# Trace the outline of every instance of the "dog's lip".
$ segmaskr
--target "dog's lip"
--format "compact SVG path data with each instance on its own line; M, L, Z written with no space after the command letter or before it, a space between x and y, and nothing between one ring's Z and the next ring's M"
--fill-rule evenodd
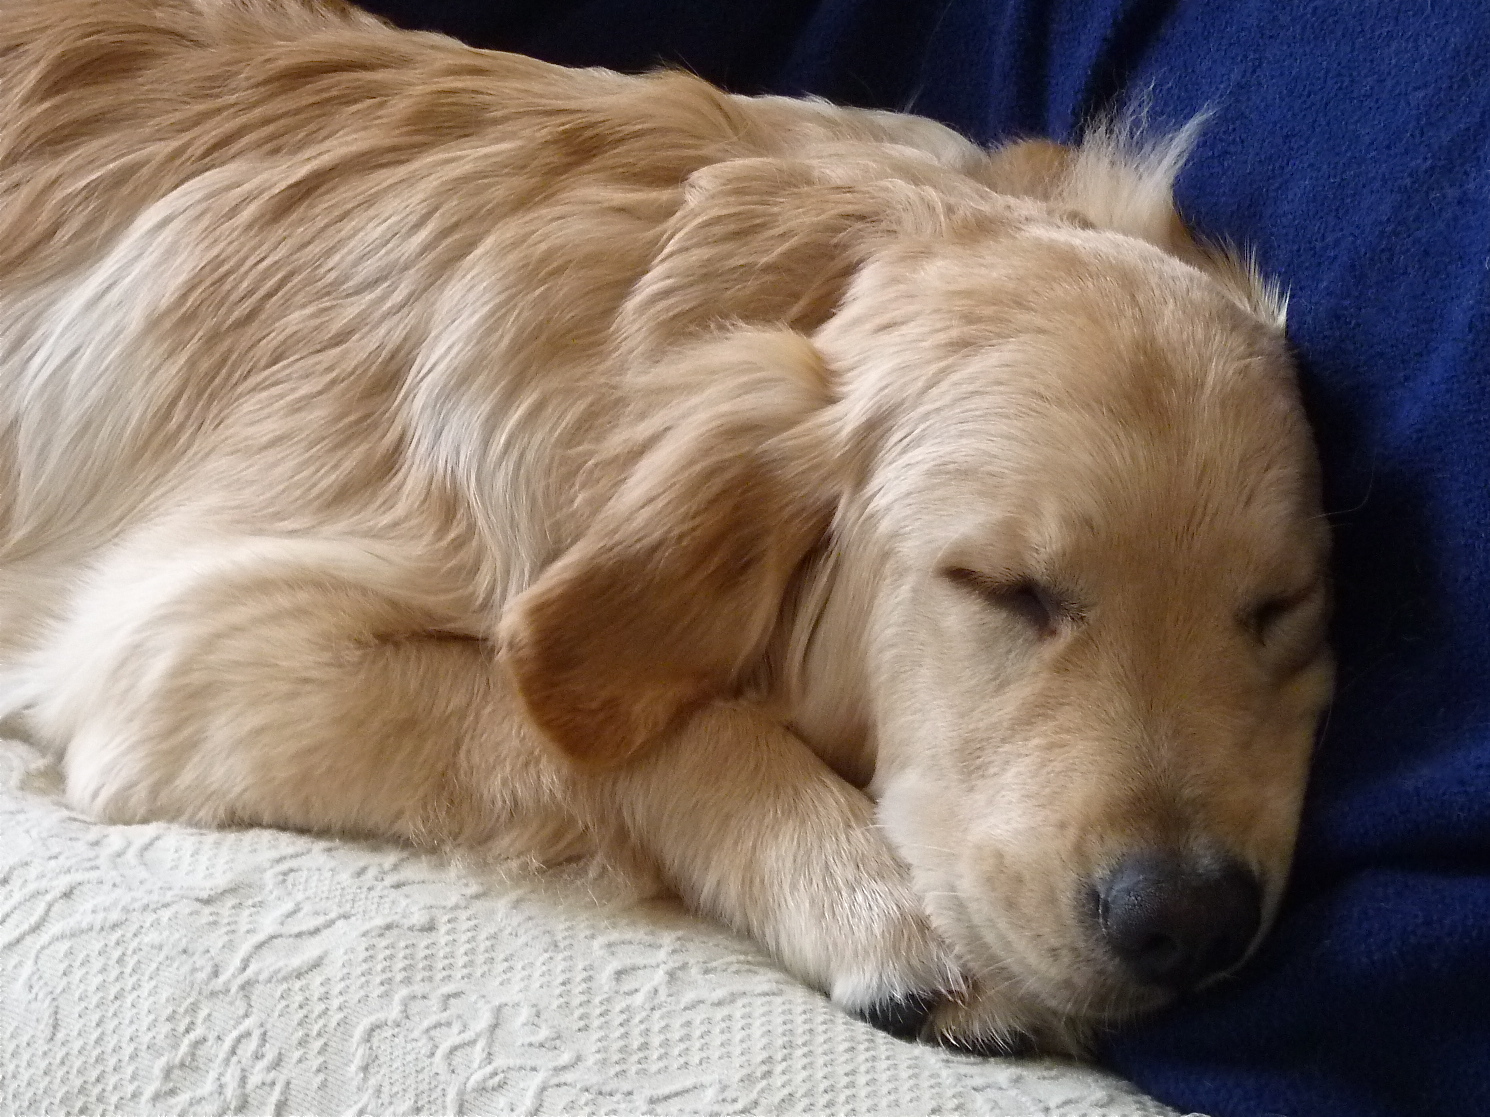
M965 890L957 888L950 893L960 909L957 925L969 932L975 941L968 945L956 941L963 936L951 936L955 948L969 945L976 949L977 958L964 960L977 975L1013 973L1023 991L1032 995L1042 1006L1053 1007L1041 988L1045 980L1038 970L1024 963L1022 957L1023 952L986 904L975 905Z
M979 958L964 961L975 974L1011 974L1017 981L1022 993L1047 1011L1064 1016L1073 1015L1061 1002L1071 998L1068 992L1053 987L1047 974L1025 962L1017 941L1002 926L987 904L974 906L965 890L958 888L943 894L956 900L962 918L956 922L975 937ZM1159 1011L1179 998L1169 991L1132 983L1108 971L1094 968L1079 995L1084 1007L1078 1018L1084 1023L1099 1026L1114 1026L1137 1017ZM1072 923L1084 934L1089 934L1090 920L1079 918ZM955 949L963 946L958 936L948 936ZM1091 984L1100 986L1097 995L1093 996Z

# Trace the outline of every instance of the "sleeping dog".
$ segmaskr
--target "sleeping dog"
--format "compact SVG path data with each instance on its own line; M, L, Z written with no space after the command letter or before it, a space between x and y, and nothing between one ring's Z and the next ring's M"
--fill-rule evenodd
M788 970L880 1027L982 1050L1078 1050L1092 1027L1152 1009L1240 964L1276 912L1290 859L1314 728L1329 691L1327 548L1315 459L1282 329L1282 301L1245 261L1192 239L1175 215L1170 188L1191 132L1148 145L1108 124L1071 149L1034 140L986 152L927 120L783 98L729 96L686 74L571 70L392 28L340 3L309 0L0 0L0 700L61 757L69 802L97 820L285 827L467 847L552 862L585 858L754 937Z

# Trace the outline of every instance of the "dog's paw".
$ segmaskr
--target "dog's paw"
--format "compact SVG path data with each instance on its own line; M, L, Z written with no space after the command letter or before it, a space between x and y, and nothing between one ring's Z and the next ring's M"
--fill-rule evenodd
M846 1012L893 1036L908 1040L922 1037L937 1007L948 998L960 995L966 984L952 953L927 920L918 897L908 889L882 887L873 890L874 904L861 894L855 907L860 919L830 947L834 970L826 985L832 1000ZM877 909L879 918L866 918Z
M919 1039L931 1018L937 1004L945 994L926 992L909 992L886 997L850 1010L855 1016L881 1031L903 1040Z
M920 898L888 855L872 877L868 873L840 888L817 888L818 911L800 904L786 934L773 943L776 955L792 972L822 990L846 1013L904 1040L919 1038L936 1005L967 985L951 949L933 929Z
M1004 992L995 992L974 983L934 1005L921 1028L918 1038L960 1053L987 1057L1049 1055L1081 1059L1089 1057L1086 1029L1042 1006L1023 1001Z

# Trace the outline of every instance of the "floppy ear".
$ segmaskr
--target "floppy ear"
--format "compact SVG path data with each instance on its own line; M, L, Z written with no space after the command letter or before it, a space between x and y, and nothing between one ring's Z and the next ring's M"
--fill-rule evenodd
M1286 295L1260 274L1252 257L1225 243L1212 243L1193 235L1176 209L1173 193L1174 182L1194 146L1209 115L1202 112L1172 134L1147 135L1141 103L1124 114L1097 117L1087 126L1079 145L1069 146L1041 140L1018 141L992 150L974 176L996 190L1046 202L1098 228L1116 231L1150 242L1210 275L1241 308L1270 326L1282 329L1286 316Z
M664 228L661 248L620 309L616 332L626 361L643 360L687 334L716 328L719 322L783 325L807 334L829 319L857 269L878 247L902 235L933 235L948 227L971 196L981 211L989 209L986 189L971 194L966 176L921 160L883 153L870 160L853 151L839 158L828 152L815 159L762 157L730 160L705 166L687 179L679 208Z
M1065 145L1043 140L1017 141L992 150L974 175L997 191L1038 199L1073 214L1093 226L1145 240L1180 256L1192 251L1195 244L1174 206L1173 184L1195 144L1208 115L1200 114L1174 133L1154 134L1147 129L1142 101L1122 113L1100 115L1088 122L1077 145Z
M1046 201L1050 201L1061 186L1070 167L1075 148L1046 139L1014 141L989 150L982 164L974 167L972 173L978 180L1000 193Z
M685 406L643 453L583 536L506 609L500 628L501 652L531 718L568 756L594 764L618 763L636 754L690 708L730 691L762 650L775 625L788 579L828 526L839 490L828 449L823 409L829 401L826 372L808 340L789 330L754 330L702 343L669 358L671 375L694 387L680 396Z

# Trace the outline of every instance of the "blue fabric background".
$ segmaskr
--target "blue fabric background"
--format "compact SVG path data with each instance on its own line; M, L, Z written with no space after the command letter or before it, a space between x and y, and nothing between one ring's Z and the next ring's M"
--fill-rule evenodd
M1115 98L1151 86L1154 120L1176 125L1206 105L1217 110L1177 188L1181 209L1196 227L1255 246L1265 268L1291 289L1290 323L1323 453L1337 542L1339 694L1320 749L1289 906L1263 953L1231 984L1110 1041L1105 1054L1116 1067L1174 1107L1227 1117L1490 1113L1490 368L1490 84L1490 7L1481 0L816 0L574 0L423 3L377 0L369 5L404 21L565 62L641 68L666 59L741 91L815 92L845 102L920 111L985 141L1021 134L1069 138L1080 121Z

